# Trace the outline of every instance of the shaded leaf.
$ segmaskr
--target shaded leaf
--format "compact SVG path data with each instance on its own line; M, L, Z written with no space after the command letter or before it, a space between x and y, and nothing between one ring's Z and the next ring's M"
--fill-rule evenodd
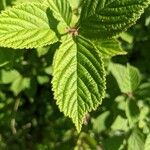
M5 48L0 48L0 67L1 67L9 63L11 63L16 60L22 57L23 55L23 51L21 50L16 50Z
M83 3L82 10L80 20L79 19L80 30L83 35L90 37L101 37L105 38L114 36L120 33L128 28L135 23L135 22L141 15L150 2L149 0L120 0L84 0L84 5Z
M136 101L133 99L127 99L126 102L126 109L125 113L126 111L126 116L127 116L130 127L134 127L135 123L137 123L139 119L140 111L138 106L137 105Z

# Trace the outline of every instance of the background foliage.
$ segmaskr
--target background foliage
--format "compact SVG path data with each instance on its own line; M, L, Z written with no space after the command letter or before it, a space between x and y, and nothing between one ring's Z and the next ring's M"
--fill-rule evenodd
M87 115L82 131L79 135L76 131L72 122L61 113L59 111L53 99L53 94L51 90L51 67L53 55L58 44L43 48L26 50L16 50L4 48L0 48L0 149L17 150L47 150L56 149L67 150L74 149L78 150L82 149L89 150L100 149L109 150L150 150L150 67L150 55L149 51L150 47L150 8L148 8L137 23L119 37L123 47L127 52L128 54L124 56L117 56L110 60L109 57L106 61L107 79L107 92L106 97L103 101L102 105L95 111ZM0 9L2 10L16 3L23 2L20 0L0 0ZM78 1L70 0L75 12L77 13Z

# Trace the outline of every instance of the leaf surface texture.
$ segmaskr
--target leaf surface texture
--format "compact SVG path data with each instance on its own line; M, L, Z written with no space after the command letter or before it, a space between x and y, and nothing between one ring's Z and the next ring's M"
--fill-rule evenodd
M69 116L73 121L78 131L82 130L81 129L81 126L85 117L87 113L97 108L101 101L104 96L105 86L105 73L103 63L101 57L91 42L87 40L80 36L78 36L74 38L65 39L65 40L56 53L54 60L53 67L53 81L52 81L54 93L55 98L59 107L61 111L63 111L65 115Z

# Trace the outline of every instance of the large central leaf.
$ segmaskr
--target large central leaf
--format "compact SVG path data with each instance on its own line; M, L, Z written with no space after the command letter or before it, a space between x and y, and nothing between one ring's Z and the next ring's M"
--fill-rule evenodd
M150 2L150 0L84 0L84 4L83 5L79 25L80 23L80 31L85 35L89 37L111 37L118 34L123 31L125 30L133 24L138 19Z
M101 58L92 43L80 36L78 36L73 39L71 37L68 39L64 40L58 51L57 51L54 59L53 70L53 82L52 80L53 85L54 95L58 105L59 105L60 110L64 112L64 114L72 118L72 119L75 124L78 131L80 131L83 120L84 119L86 114L92 110L97 108L101 101L104 96L105 84L105 78L104 67Z

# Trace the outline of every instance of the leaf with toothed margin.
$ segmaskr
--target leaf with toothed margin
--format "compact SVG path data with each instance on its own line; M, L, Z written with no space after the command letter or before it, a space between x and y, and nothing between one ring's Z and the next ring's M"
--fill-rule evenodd
M109 38L117 35L128 28L136 22L144 11L145 8L150 4L150 0L83 0L83 2L80 20L79 19L80 32L84 35L92 38L94 37Z
M69 2L67 1L69 0L45 0L44 4L45 2L45 6L46 5L50 8L47 10L48 14L52 14L57 21L55 21L55 25L53 22L53 25L55 29L55 31L60 33L61 35L65 34L70 27L71 22L72 20L72 16L73 16L71 7Z
M55 42L58 40L54 31L50 28L49 21L46 11L47 11L47 6L45 5L40 4L24 3L25 4L15 6L11 8L7 9L0 14L0 46L3 47L10 47L15 49L22 48L35 48L44 46Z
M54 18L55 17L60 21L64 22L69 26L71 22L72 16L72 10L69 2L68 1L68 0L46 0L45 3L47 4L54 14Z
M97 50L91 42L81 36L71 37L69 35L69 38L64 40L62 44L55 54L53 65L53 78L52 82L53 86L54 96L59 107L59 108L65 115L70 117L74 123L78 131L79 132L83 123L83 121L87 113L97 108L101 103L105 93L105 74L104 67L102 59Z

